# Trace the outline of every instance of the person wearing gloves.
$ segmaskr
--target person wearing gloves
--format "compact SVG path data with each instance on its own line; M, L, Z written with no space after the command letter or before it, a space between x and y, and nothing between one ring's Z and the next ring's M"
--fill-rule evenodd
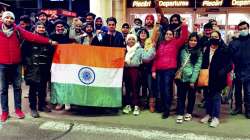
M21 53L20 42L21 44L20 38L31 42L34 42L42 44L50 44L55 45L58 43L45 37L26 31L20 27L19 27L14 24L15 18L14 14L10 11L5 11L2 16L2 22L0 22L0 43L1 41L0 48L0 86L1 104L2 110L1 121L4 122L8 119L9 115L8 100L8 85L10 81L13 84L14 94L15 112L17 117L20 119L24 118L25 116L21 109Z
M143 49L137 41L137 36L133 34L128 34L126 40L127 47L126 45L126 47L127 51L125 57L125 62L124 77L126 93L124 99L125 106L123 110L123 113L128 114L131 110L132 112L131 105L134 106L133 115L138 115L140 114L140 110L138 105L139 95L139 88L140 90L139 83L139 69L140 63L141 65L143 61L149 61L153 59L155 55L155 47L154 49L152 42L150 46L144 49Z

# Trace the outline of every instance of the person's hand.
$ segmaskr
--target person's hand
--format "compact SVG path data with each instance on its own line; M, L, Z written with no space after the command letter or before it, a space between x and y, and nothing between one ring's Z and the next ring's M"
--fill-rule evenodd
M58 42L56 41L50 40L50 44L53 46L54 46L58 45Z
M190 87L193 88L195 87L194 83L190 83Z
M182 24L185 25L187 24L187 19L183 17L182 20Z
M162 18L161 14L157 14L157 19L156 23L160 23L161 22L161 18Z
M156 72L152 72L152 75L153 79L156 79Z
M87 36L87 33L84 33L79 36L82 38L83 38Z
M96 34L102 33L102 30L96 30Z
M159 7L159 0L155 0L154 3L155 1L155 7Z

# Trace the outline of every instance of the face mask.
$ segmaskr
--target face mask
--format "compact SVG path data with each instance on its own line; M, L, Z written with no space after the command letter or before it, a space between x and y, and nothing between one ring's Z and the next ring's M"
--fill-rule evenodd
M247 30L243 30L239 32L240 36L247 36L249 33L249 31Z
M100 30L102 26L103 25L97 25L96 23L95 28L96 26L96 30Z
M142 26L136 25L134 25L134 28L137 29L141 27Z
M173 23L175 24L170 24L170 28L174 30L175 29L180 26L178 25L180 24L177 24Z
M219 39L215 39L214 38L210 39L211 44L214 45L218 45L220 40Z

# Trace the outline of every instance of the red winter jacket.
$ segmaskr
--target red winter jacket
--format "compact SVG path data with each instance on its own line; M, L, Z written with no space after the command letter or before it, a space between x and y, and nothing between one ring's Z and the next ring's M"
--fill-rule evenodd
M163 41L161 42L159 47L156 53L156 57L155 57L152 69L152 72L156 72L158 70L162 70L173 69L177 68L177 58L180 48L184 45L186 40L187 40L188 36L188 29L187 25L182 25L181 30L181 34L180 38L174 38L173 40L169 41Z
M49 44L49 39L33 33L26 31L23 29L15 25L14 26L14 30L13 34L9 37L6 36L2 31L2 24L0 21L0 64L17 64L21 62L21 54L20 43L20 39L18 38L17 31L18 31L21 38L28 41L33 42L35 42L43 44Z

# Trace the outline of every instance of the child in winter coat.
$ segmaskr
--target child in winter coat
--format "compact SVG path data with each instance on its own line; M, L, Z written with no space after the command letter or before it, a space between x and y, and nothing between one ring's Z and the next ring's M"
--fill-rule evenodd
M39 113L36 110L49 112L52 111L46 105L46 98L47 82L49 81L50 77L50 70L52 59L53 52L53 48L51 46L47 45L38 44L30 43L24 55L24 71L26 84L30 85L29 90L29 99L31 112L31 116L35 118L39 117ZM35 33L40 35L43 36L47 37L48 35L45 28L45 24L41 22L37 22L35 26ZM38 104L38 110L37 107L37 102ZM38 98L38 103L37 101Z

